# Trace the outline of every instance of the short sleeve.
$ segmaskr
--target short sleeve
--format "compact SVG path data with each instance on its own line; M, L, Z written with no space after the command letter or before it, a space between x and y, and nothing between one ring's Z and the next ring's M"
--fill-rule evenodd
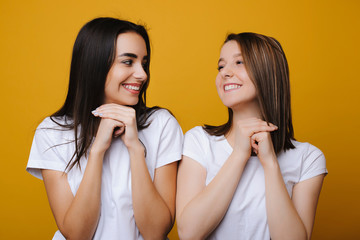
M61 130L52 129L50 125L48 124L51 120L47 117L38 127L35 132L26 169L29 173L38 178L42 180L41 169L47 169L60 171L64 171L66 167L66 162L62 157L59 151L58 146L61 142L57 141L56 136L59 135L55 133L55 131L60 132Z
M180 160L182 155L183 135L182 129L175 118L168 111L164 110L160 110L161 112L159 117L163 118L163 123L162 130L160 136L158 150L157 160L155 169L165 165L166 165L172 162Z
M326 160L324 154L319 149L314 146L310 144L308 144L308 148L306 154L304 155L303 162L301 170L301 175L299 181L300 182L311 178L321 174L327 174L328 172L326 168Z
M188 157L196 161L206 168L207 165L205 160L206 152L207 152L205 149L208 144L206 143L208 142L206 136L204 136L204 130L199 126L196 127L190 130L185 134L183 151L183 155Z

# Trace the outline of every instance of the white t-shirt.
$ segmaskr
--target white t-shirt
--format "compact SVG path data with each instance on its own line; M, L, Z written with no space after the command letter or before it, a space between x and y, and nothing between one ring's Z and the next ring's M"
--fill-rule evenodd
M135 223L132 202L130 161L128 151L120 137L114 139L110 147L104 156L101 191L101 213L96 232L93 239L143 239ZM183 138L183 134L181 128L175 118L166 110L162 109L157 111L150 116L149 121L153 122L145 129L139 131L138 136L145 146L147 151L146 160L147 165L152 181L154 178L155 169L170 163L181 159ZM35 134L26 170L36 177L42 180L41 169L48 169L60 171L64 171L75 150L75 143L68 143L74 139L74 132L62 129L49 118L46 118L38 127ZM81 170L75 165L67 174L68 181L73 195L75 195L78 189L83 176L87 161L85 157L81 157ZM65 239L58 230L53 239ZM62 117L59 122L65 122Z
M223 219L215 230L211 234L208 239L217 240L228 239L256 240L270 239L270 235L267 221L265 197L265 184L263 168L257 156L252 156L248 161L227 212ZM292 196L292 190L295 184L302 181L327 172L325 158L322 152L314 146L308 143L304 143L292 141L296 148L278 154L278 160L283 178L289 195ZM210 183L228 158L233 150L227 140L222 136L212 136L206 133L202 128L198 126L188 131L185 135L183 154L200 163L207 170L206 185Z

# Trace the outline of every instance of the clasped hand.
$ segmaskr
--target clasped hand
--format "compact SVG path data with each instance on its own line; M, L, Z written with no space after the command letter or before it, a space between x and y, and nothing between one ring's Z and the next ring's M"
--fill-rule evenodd
M268 124L267 122L260 119L254 118L248 118L250 119L239 120L235 125L235 137L234 150L239 151L243 154L246 154L247 160L251 155L252 150L256 154L260 160L262 164L270 157L276 157L273 146L271 138L270 132L275 131L279 128L271 123Z
M102 105L92 112L93 115L101 118L93 146L95 146L99 149L106 151L110 146L113 137L119 137L119 135L127 148L135 145L139 143L137 127L136 118L136 113L134 109L130 107L120 105L111 103Z

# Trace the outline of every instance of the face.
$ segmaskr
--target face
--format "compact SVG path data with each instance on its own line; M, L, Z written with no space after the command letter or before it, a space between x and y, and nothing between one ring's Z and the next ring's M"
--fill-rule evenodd
M244 65L242 56L240 48L238 44L235 40L230 40L224 44L221 50L220 54L220 58L218 64L218 68L219 72L216 78L216 85L218 93L224 105L234 110L240 108L257 106L257 95L255 86L249 77Z
M147 79L147 75L144 69L147 63L148 58L147 55L147 51L144 39L139 34L131 32L121 34L117 37L116 46L116 53L114 62L107 76L105 84L105 103L114 103L122 105L135 105L137 104L140 91Z

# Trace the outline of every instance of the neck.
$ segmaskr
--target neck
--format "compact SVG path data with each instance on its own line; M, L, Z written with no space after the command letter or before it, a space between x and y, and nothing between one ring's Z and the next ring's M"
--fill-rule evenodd
M262 119L260 108L258 104L257 103L255 104L250 105L252 106L242 107L239 106L231 108L233 110L232 125L230 130L225 137L226 137L231 146L233 146L234 138L234 125L238 123L239 121L250 118L257 118Z

